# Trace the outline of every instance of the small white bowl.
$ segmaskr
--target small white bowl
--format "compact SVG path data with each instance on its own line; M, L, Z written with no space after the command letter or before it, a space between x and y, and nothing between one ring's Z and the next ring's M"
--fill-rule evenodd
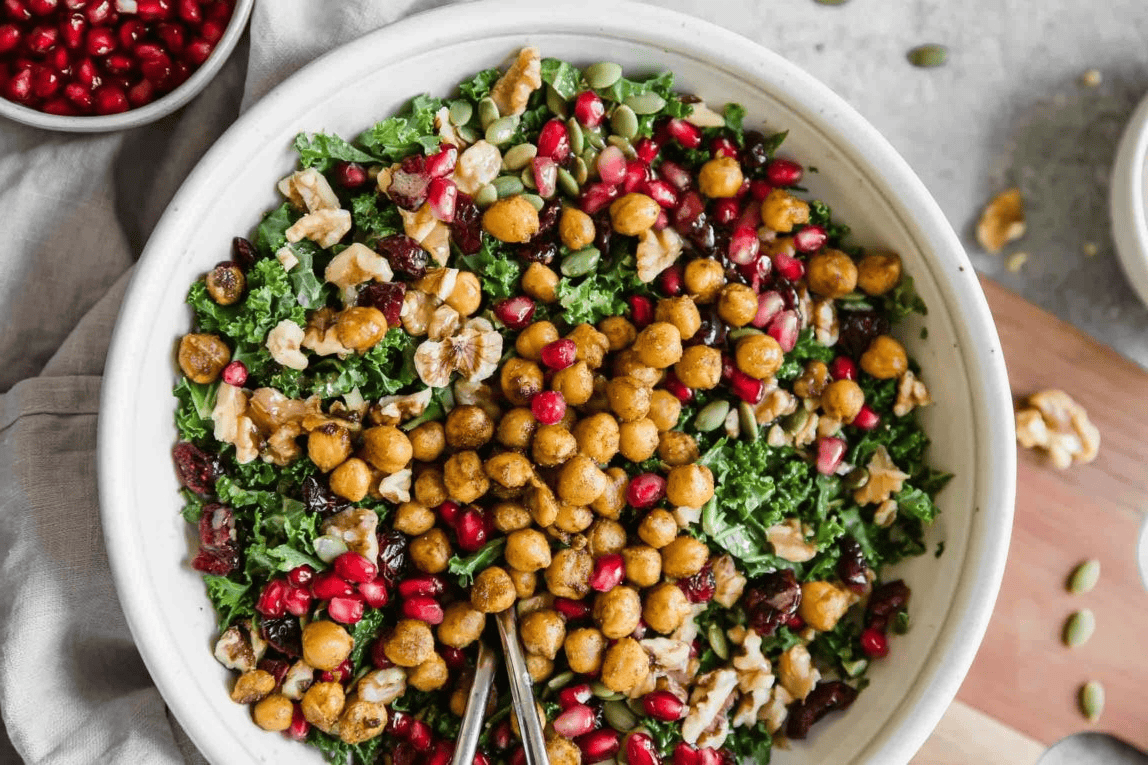
M1113 235L1119 260L1129 282L1144 303L1148 306L1148 96L1146 96L1133 114L1121 138L1113 168L1110 187L1110 212Z
M71 116L51 114L30 108L0 97L0 116L35 127L63 132L82 133L108 132L138 127L155 121L177 110L201 92L222 67L238 43L256 0L237 0L230 20L224 34L205 62L184 82L152 103L117 114L86 116Z

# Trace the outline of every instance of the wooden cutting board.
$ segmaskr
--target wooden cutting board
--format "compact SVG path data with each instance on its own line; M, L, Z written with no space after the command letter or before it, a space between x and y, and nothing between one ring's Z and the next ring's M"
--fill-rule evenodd
M968 765L972 763L1032 764L1048 746L1077 731L1094 730L1110 733L1148 751L1148 593L1137 566L1137 544L1148 506L1148 373L1072 327L990 281L982 280L1001 338L1013 394L1019 398L1044 388L1062 388L1083 405L1102 434L1099 456L1092 464L1058 472L1035 454L1022 449L1019 455L1017 505L1007 568L992 620L973 666L951 709L913 763L917 765ZM1090 642L1071 650L1060 641L1064 621L1074 610L1087 607L1096 614L1097 628ZM1098 558L1103 568L1098 586L1090 594L1073 596L1064 589L1067 576L1081 560ZM1077 709L1077 692L1086 680L1099 680L1106 689L1106 706L1099 723L1089 724Z

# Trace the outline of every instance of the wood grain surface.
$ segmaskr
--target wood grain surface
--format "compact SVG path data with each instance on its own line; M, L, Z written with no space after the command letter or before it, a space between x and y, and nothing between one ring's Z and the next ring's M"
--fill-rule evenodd
M990 281L983 280L985 291L1000 334L1013 392L1018 399L1045 388L1062 388L1082 404L1101 433L1101 448L1095 463L1059 472L1038 455L1023 450L1019 457L1017 506L1008 564L989 630L957 700L913 763L931 765L982 762L1033 763L1035 747L1047 746L1076 731L1107 731L1143 749L1148 749L1148 598L1137 564L1137 542L1148 506L1148 373L1101 344ZM1064 620L1075 610L1088 607L1096 614L1097 631L1086 645L1070 650L1060 641ZM1076 703L1078 688L1087 680L1100 680L1108 697L1102 719L1092 726L1081 716ZM1064 587L1068 574L1081 560L1099 558L1102 568L1099 585L1089 594L1071 596Z

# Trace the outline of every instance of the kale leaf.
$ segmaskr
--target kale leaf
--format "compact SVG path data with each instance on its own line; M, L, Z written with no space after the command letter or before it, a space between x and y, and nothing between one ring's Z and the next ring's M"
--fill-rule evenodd
M504 248L499 246L496 240L484 234L482 238L482 248L472 255L456 255L458 261L462 263L466 268L479 276L481 280L483 293L492 300L496 300L513 296L518 292L517 288L523 269L517 258L509 257Z
M443 105L442 100L424 94L415 97L400 115L382 120L359 136L359 141L366 149L385 161L398 161L419 151L429 154L436 152L441 141L434 128L434 115Z
M498 560L502 553L506 543L505 537L487 542L483 547L469 557L452 556L448 562L448 571L458 577L459 585L465 588L471 585L476 574L485 569Z
M344 161L370 164L380 162L379 158L352 145L337 135L324 133L301 133L296 136L293 145L300 157L300 163L304 168L314 167L321 171L326 171L338 161Z

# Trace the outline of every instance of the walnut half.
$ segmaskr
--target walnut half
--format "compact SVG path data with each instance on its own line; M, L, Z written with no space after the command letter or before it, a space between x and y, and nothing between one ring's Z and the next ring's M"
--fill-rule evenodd
M1025 448L1038 448L1047 452L1053 463L1058 469L1066 469L1074 463L1089 463L1097 457L1100 443L1100 432L1089 418L1086 410L1067 393L1056 389L1048 389L1030 396L1026 406L1016 410L1017 441Z

